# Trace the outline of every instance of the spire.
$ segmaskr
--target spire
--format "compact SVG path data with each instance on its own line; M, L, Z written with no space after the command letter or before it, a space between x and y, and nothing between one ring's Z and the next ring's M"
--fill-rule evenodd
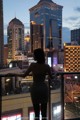
M40 0L39 3L44 2L54 2L51 0Z
M53 0L40 0L40 2L44 1L51 2Z

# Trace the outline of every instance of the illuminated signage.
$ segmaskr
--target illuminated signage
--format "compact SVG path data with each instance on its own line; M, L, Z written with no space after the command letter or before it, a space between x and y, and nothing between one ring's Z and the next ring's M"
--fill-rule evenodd
M31 108L30 106L29 111L29 120L34 120L35 118L35 114L32 106ZM42 120L41 110L40 113L40 120Z
M51 68L51 57L48 57L48 64Z
M15 114L15 115L3 116L1 120L21 120L21 114Z
M61 120L61 105L56 103L54 104L53 102L52 109L52 120Z
M32 110L29 114L29 120L34 120L35 116L34 110L33 112ZM42 120L41 110L40 113L40 120Z
M53 65L59 64L58 63L57 57L53 57Z
M34 62L35 63L36 62L33 57L28 57L28 59L29 65Z

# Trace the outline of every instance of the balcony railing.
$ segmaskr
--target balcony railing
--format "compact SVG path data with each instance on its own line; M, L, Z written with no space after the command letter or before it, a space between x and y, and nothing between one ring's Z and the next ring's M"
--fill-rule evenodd
M51 82L52 83L47 84L49 85L49 102L48 106L49 112L49 120L68 120L66 119L71 120L73 120L80 119L80 72L58 72L55 74L53 74L54 78ZM10 75L12 76L7 76L6 74L2 75L1 73L0 77L1 93L1 101L4 96L9 96L17 94L29 93L29 90L32 83L32 79L31 76L28 76L28 78L23 79L18 76L19 77L14 76ZM46 82L48 83L47 80L46 78ZM13 81L12 83L9 81ZM4 79L5 83L3 81ZM14 85L12 84L13 82L14 84ZM14 82L15 80L15 84ZM1 114L3 114L2 112Z

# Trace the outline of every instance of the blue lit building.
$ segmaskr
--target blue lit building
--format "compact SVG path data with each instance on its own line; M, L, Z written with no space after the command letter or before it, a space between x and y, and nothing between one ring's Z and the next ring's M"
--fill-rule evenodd
M44 50L48 48L48 49L53 48L57 49L61 49L62 45L62 8L64 7L55 3L51 0L41 0L37 3L38 4L29 9L30 13L30 21L31 25L34 21L35 24L39 24L43 25L43 48ZM32 35L32 30L31 33ZM33 44L32 46L34 46Z

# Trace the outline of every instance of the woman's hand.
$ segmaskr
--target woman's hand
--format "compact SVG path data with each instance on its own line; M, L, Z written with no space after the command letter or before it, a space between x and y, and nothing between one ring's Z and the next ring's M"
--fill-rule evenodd
M8 73L7 72L6 77L9 76L7 77L12 77L16 75L17 74L12 73Z

